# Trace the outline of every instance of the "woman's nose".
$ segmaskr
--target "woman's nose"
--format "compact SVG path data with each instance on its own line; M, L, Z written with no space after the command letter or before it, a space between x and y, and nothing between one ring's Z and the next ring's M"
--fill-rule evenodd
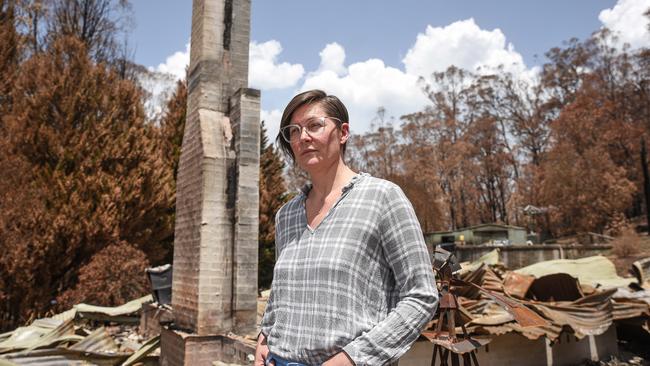
M306 128L302 128L300 132L299 141L308 141L312 139L311 135L309 135Z

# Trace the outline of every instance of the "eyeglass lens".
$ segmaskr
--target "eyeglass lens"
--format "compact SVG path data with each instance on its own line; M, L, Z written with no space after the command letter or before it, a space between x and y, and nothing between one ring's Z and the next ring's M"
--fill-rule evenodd
M310 118L304 126L293 124L286 126L282 129L282 134L285 140L289 142L299 139L302 134L303 128L311 136L315 136L320 133L324 129L325 123L325 117L321 117L317 118Z

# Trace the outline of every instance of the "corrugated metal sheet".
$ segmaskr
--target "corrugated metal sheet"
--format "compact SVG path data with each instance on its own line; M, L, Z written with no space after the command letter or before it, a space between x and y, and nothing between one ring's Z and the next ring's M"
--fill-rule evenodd
M115 308L99 307L82 304L76 306L71 310L49 318L35 320L30 326L19 328L9 333L7 338L0 342L0 366L17 365L60 366L67 365L120 365L127 361L129 366L146 357L159 348L159 340L152 339L144 344L135 352L126 352L119 347L114 337L102 326L84 337L75 334L74 319L81 317L101 317L113 321L125 318L139 319L137 314L140 310L143 303L152 299L150 295Z
M632 269L640 285L646 284L650 285L650 257L637 261L633 263Z
M114 339L110 336L104 327L100 327L84 338L84 339L70 347L71 350L75 350L82 351L92 352L113 353L118 352L119 348L117 344Z
M576 301L584 296L577 278L574 277L566 273L555 273L553 274L549 274L533 280L530 286L530 292L532 297L539 301Z
M529 275L521 274L514 272L508 272L504 279L504 285L503 285L505 293L516 298L523 299L526 295L533 282L535 281L535 277Z
M71 319L66 321L61 321L49 319L39 319L29 326L16 329L9 338L0 343L0 354L22 350L28 350L42 348L59 344L65 341L75 341L81 338L74 335L74 327Z
M124 362L121 366L131 366L145 358L148 355L160 347L160 335L149 340L144 344L142 346L138 351L134 353L126 360Z
M532 307L540 312L542 315L553 323L560 326L569 326L574 332L577 338L581 338L587 335L599 335L604 333L611 325L613 321L613 317L612 313L613 307L610 299L602 299L604 300L579 304L566 302L548 303L527 303Z
M623 278L617 275L614 264L609 260L602 256L593 256L574 260L562 259L540 262L517 270L514 272L531 275L539 278L546 275L558 273L566 273L578 279L582 283L589 284L596 287L616 288L617 287L627 287L629 284L637 282L635 278Z
M622 281L615 274L613 264L605 257L592 257L584 260L572 261L551 261L539 263L523 271L528 276L541 276L535 280L527 292L519 271L514 275L507 271L503 277L511 279L506 286L500 275L484 263L472 264L465 266L474 270L464 272L461 279L472 284L458 289L459 303L469 319L465 324L470 334L498 335L510 332L516 332L530 339L546 337L552 341L556 340L563 331L571 333L579 338L589 335L601 335L617 320L626 319L641 319L645 325L650 317L650 291L640 291L593 288L585 297L580 281L576 278L583 278L595 285L605 283L620 283L627 284L635 279L626 279ZM502 306L504 301L508 303L515 302L523 309L529 308L547 320L549 324L525 327L515 321L516 317ZM500 298L485 296L475 285L489 287ZM532 295L548 301L537 301L531 298ZM516 294L525 298L517 299L507 294ZM532 292L532 287L536 282L539 286Z
M120 365L130 354L117 353L113 354L106 354L73 350L65 348L50 348L3 355L8 361L18 365L43 366L85 365L110 366Z
M531 340L535 340L541 337L545 337L551 340L557 339L562 331L562 327L554 324L550 324L545 326L533 327L521 327L516 323L513 322L494 326L477 326L467 329L472 333L494 335L496 336L512 332L518 333Z
M645 317L650 319L650 291L648 290L633 292L627 289L618 289L612 296L613 300L614 318L616 320L627 319L637 317Z

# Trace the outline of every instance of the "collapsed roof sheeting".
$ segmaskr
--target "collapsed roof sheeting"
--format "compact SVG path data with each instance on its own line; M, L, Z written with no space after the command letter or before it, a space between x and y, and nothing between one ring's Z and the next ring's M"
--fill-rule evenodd
M577 338L582 338L587 335L599 335L604 333L611 325L613 321L612 304L610 296L613 292L609 292L606 297L599 294L586 297L573 302L548 302L544 303L536 302L527 302L529 306L539 311L543 316L559 326L569 326L574 332Z
M547 261L512 272L503 270L499 265L486 265L483 258L473 263L464 263L461 278L465 281L485 288L534 311L548 321L548 324L525 327L514 321L514 317L494 300L472 286L460 287L455 289L459 299L459 308L462 322L471 334L493 336L504 334L510 332L516 332L532 340L545 337L552 341L557 340L562 332L571 332L578 338L605 333L614 321L625 319L650 319L650 291L633 291L626 289L628 284L636 282L635 279L623 279L617 276L613 264L606 258L598 256L569 261ZM582 279L589 284L601 287L583 291ZM613 284L620 284L621 288L602 289Z
M642 286L647 283L650 284L650 257L640 260L633 262L632 270L638 281Z
M541 262L516 270L517 273L532 275L538 278L546 275L558 273L566 273L578 279L580 283L587 284L597 287L611 288L622 287L626 287L637 280L633 278L623 278L618 276L614 265L611 261L602 256L594 256L574 260L562 259Z
M116 307L107 307L84 304L76 304L73 308L77 316L84 318L100 320L124 322L139 322L139 316L130 316L139 313L143 303L153 301L152 295L148 295Z
M82 327L74 325L76 320L85 319L99 320L113 324L123 322L127 324L132 323L134 318L139 320L139 313L143 303L151 300L151 294L118 307L102 307L83 304L76 305L72 309L50 318L38 319L28 326L18 328L11 332L3 334L4 338L0 338L0 366L11 365L34 365L45 366L68 365L131 365L144 359L159 348L159 336L153 338L141 345L125 339L120 346L115 340L116 335L109 333L105 327L100 327L91 332L85 331ZM134 343L136 347L132 349Z
M514 272L508 272L504 279L504 291L506 294L519 299L523 299L526 295L531 286L535 280L534 276L527 275Z
M553 273L535 279L534 276L530 286L531 297L539 301L574 301L583 297L584 295L580 286L578 279L566 273Z
M32 350L46 347L56 345L63 342L78 341L83 337L74 336L74 328L71 320L62 321L51 319L38 319L29 326L17 328L9 337L0 343L0 354L21 350Z

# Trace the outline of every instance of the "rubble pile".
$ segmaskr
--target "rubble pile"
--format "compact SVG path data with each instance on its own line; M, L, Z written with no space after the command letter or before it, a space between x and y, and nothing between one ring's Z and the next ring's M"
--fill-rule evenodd
M142 305L152 301L151 295L133 301L118 307L103 307L84 304L75 305L72 309L49 318L38 319L28 326L18 328L8 333L0 334L0 366L19 365L102 365L157 365L160 339L159 335L146 339L138 333Z
M613 327L640 332L645 337L650 337L650 258L635 262L631 272L635 277L622 278L617 275L613 263L603 256L588 257L576 260L557 260L542 262L515 270L506 269L499 261L499 253L496 249L472 263L461 263L454 275L460 280L452 283L451 290L457 300L457 310L453 314L454 334L469 334L469 340L459 343L440 340L440 332L436 333L439 317L432 321L422 336L435 344L445 345L453 352L460 354L488 348L499 337L509 334L518 334L530 341L545 340L549 346L561 342L568 337L578 340L588 337L603 335ZM171 311L169 305L158 305L150 295L117 307L102 307L83 304L75 305L73 309L49 318L39 319L31 324L0 335L0 366L19 365L157 365L160 351L160 323L169 322ZM649 364L647 360L637 354L604 356L602 361L588 361L588 365L638 365ZM258 317L263 314L268 291L262 293L258 303ZM527 325L521 319L530 318L540 318ZM243 340L254 345L254 339ZM619 339L619 345L626 342Z
M613 263L603 256L588 257L576 260L555 260L542 262L516 270L509 270L500 263L498 251L494 250L473 263L461 263L461 270L455 273L461 280L478 286L456 286L452 290L458 297L458 309L455 321L459 333L463 327L474 338L482 342L476 344L477 349L496 337L509 333L517 333L530 340L546 338L550 345L560 341L563 336L568 335L579 340L585 337L602 335L613 326L624 323L650 336L650 278L647 274L649 260L636 262L634 271L636 277L624 278L617 276ZM503 297L517 306L524 306L544 318L546 325L523 326L516 321L512 307L508 308L478 289L479 287ZM422 335L434 342L437 318Z

